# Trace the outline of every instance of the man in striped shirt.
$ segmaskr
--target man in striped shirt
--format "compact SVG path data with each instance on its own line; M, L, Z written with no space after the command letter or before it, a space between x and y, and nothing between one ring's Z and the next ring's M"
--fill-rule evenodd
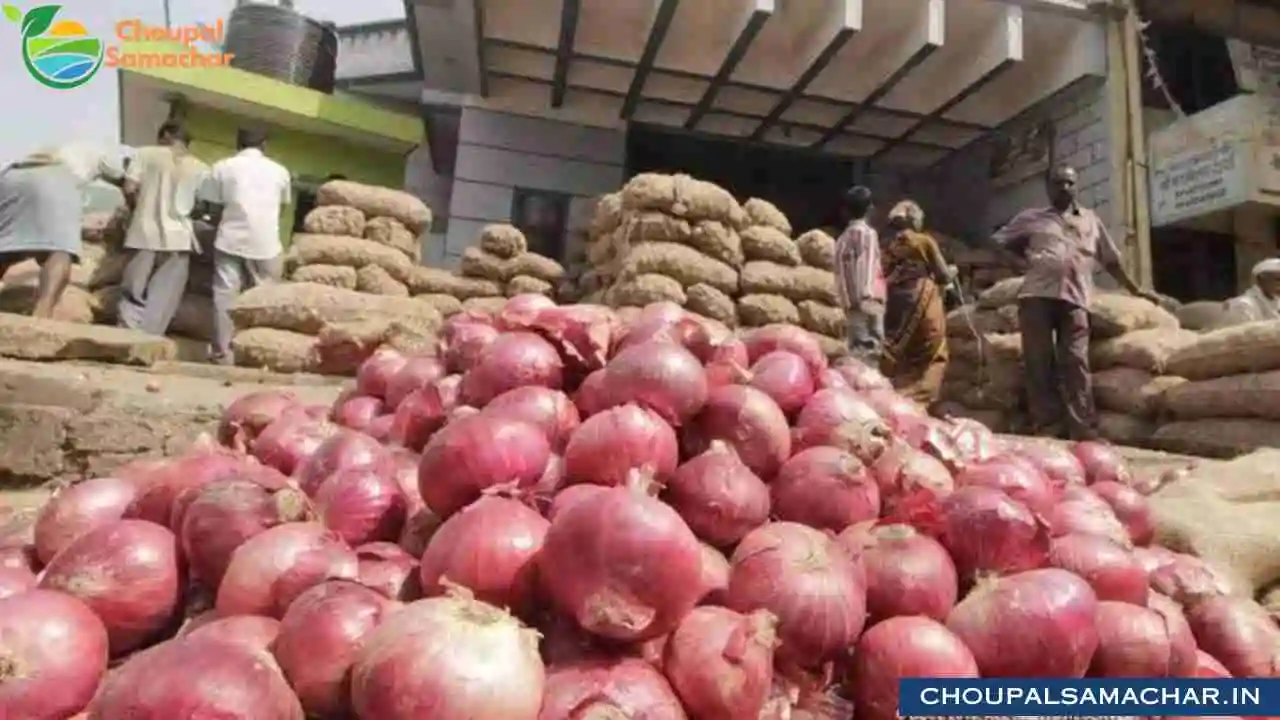
M878 369L884 339L884 321L886 286L881 264L878 234L867 221L873 207L872 192L864 186L855 186L846 193L842 210L846 226L836 243L834 271L839 299L846 314L848 344L852 355Z

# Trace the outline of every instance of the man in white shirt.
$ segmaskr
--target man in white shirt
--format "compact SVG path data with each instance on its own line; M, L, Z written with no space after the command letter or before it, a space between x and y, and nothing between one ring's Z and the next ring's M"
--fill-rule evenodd
M264 155L265 133L255 129L241 129L237 135L238 153L215 164L203 195L204 200L222 208L215 243L215 257L212 292L214 309L212 361L221 364L233 364L230 346L234 329L229 310L242 290L279 279L282 268L280 229L281 206L289 204L292 198L291 178L288 169Z

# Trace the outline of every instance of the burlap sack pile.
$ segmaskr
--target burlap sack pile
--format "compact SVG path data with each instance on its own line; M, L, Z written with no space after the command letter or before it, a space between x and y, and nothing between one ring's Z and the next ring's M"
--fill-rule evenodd
M526 237L520 230L509 224L492 224L484 227L476 244L465 251L459 269L459 280L471 283L459 297L466 309L494 310L508 298L523 294L538 294L553 298L557 296L557 288L566 275L564 267L554 260L529 251Z
M1171 354L1167 361L1167 372L1188 380L1164 392L1163 405L1168 419L1154 432L1153 445L1167 451L1218 457L1230 457L1265 447L1280 447L1280 322L1266 321L1233 326L1201 334Z
M285 282L251 289L239 296L231 314L237 329L232 345L237 365L288 373L307 372L335 375L352 375L360 363L383 344L405 349L429 346L443 321L443 315L430 304L413 297L370 293L313 282Z
M946 326L950 357L942 389L942 400L957 406L959 414L979 419L994 430L1002 432L1016 431L1024 426L1022 348L1018 328L1016 299L1020 278L999 282L982 293L974 303L956 309L948 313Z
M103 293L94 293L96 289L109 285L118 285L123 266L121 249L129 218L127 211L123 210L115 213L97 213L84 216L81 231L82 249L77 263L73 266L69 283L54 311L54 319L83 324L93 323L102 314L105 298ZM32 259L12 266L0 279L0 312L30 314L35 306L40 271L37 263Z
M812 298L795 302L801 326L818 336L830 355L833 350L841 350L846 347L847 326L845 313L838 303ZM803 267L823 272L833 277L835 246L836 240L823 230L815 229L805 232L796 238L795 244Z

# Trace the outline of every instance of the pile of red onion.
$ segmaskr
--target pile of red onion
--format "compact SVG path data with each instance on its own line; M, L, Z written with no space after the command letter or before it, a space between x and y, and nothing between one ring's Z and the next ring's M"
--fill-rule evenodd
M305 717L465 720L571 720L575 718L848 718L892 720L901 677L1274 677L1280 674L1280 629L1266 612L1200 559L1158 547L1145 494L1157 485L1139 480L1110 445L1010 441L971 421L938 420L895 392L877 371L849 358L830 365L812 335L787 325L737 332L666 302L624 312L521 295L494 314L464 312L448 319L434 352L407 355L385 348L374 352L332 407L307 406L293 394L263 390L229 405L215 435L179 457L138 463L59 492L33 519L0 516L0 713L25 718L177 718L201 708L228 720L301 720Z

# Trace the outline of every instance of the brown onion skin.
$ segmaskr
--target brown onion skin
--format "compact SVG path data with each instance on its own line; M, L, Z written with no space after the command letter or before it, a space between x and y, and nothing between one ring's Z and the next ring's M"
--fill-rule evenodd
M260 615L279 619L295 599L309 588L330 579L356 579L358 575L358 561L354 551L343 543L337 536L318 523L288 523L272 528L249 539L234 552L217 592L216 607L220 615Z
M184 637L165 642L134 656L107 677L89 708L89 720L171 720L184 717L216 716L221 720L304 720L304 711L285 679L276 669L274 659L268 654L250 651L242 646L207 637Z
M397 604L373 590L349 581L336 580L320 584L300 595L289 608L279 624L279 635L272 648L272 652L306 712L321 717L341 717L350 707L349 673L358 653L360 641L396 608Z
M976 661L961 639L936 620L918 616L903 616L888 619L873 626L859 639L844 682L846 690L857 707L859 720L896 720L899 701L898 685L901 679L921 677L940 678L980 678Z
M1217 660L1235 677L1270 678L1280 676L1280 628L1261 606L1249 599L1231 596L1205 597L1187 608L1186 616L1200 648Z
M854 561L861 565L866 575L869 626L892 617L906 616L923 616L943 623L956 603L959 591L958 573L953 562L941 544L908 525L854 525L841 532L838 541Z
M82 534L120 519L138 493L136 484L127 480L107 477L93 479L65 488L53 496L41 509L34 526L36 556L42 563L46 564Z
M731 447L751 470L766 483L771 482L784 462L791 456L793 447L786 416L768 395L754 388L738 385L725 385L710 390L702 411L684 431L685 453L691 457L706 451L714 441L721 440Z
M707 451L683 464L675 471L663 492L663 499L676 510L700 539L719 547L729 547L736 544L750 531L768 521L770 514L770 489L738 457L726 444L716 441Z
M1127 549L1104 537L1078 534L1073 534L1054 538L1049 557L1049 565L1075 573L1090 583L1100 601L1121 602L1143 607L1147 605L1148 591L1147 575L1137 558Z
M1098 644L1095 622L1098 600L1088 583L1067 571L1052 568L1027 571L980 584L957 605L947 619L946 626L961 639L973 654L983 677L1084 677ZM1046 653L1044 648L1056 648L1054 653Z
M5 637L0 654L0 690L0 705L7 717L57 720L81 711L88 705L106 672L108 663L108 638L106 629L96 615L82 602L64 593L46 590L32 590L25 593L0 600L0 636Z
M752 531L738 546L732 556L730 582L726 595L726 606L743 613L764 609L779 619L780 653L794 663L812 667L834 658L855 643L866 623L866 599L865 578L849 557L831 538L817 530L796 523L774 522Z
M768 699L773 677L773 655L777 643L775 618L764 610L746 616L721 607L699 607L683 618L666 643L662 669L689 713L700 720L729 720L758 717Z
M568 663L551 668L547 675L545 699L537 720L574 720L581 717L595 717L644 718L648 720L686 720L688 716L667 680L647 662L637 658L600 658Z
M799 523L821 530L837 533L854 524L876 519L880 515L881 503L880 489L870 472L856 456L840 449L828 447L816 447L799 452L785 463L769 486L773 516L782 521Z
M112 657L119 657L146 644L167 628L180 608L185 582L185 570L177 538L166 527L139 520L121 520L84 534L60 553L41 575L40 588L59 590L81 600L102 619L109 636Z
M1100 642L1091 662L1089 675L1093 677L1128 678L1185 677L1194 672L1195 647L1193 639L1190 646L1175 648L1173 643L1187 639L1173 637L1164 615L1152 609L1123 602L1101 601L1098 606L1096 625Z
M635 471L660 480L670 476L677 468L679 461L679 445L675 430L654 413L636 405L622 405L598 413L587 419L570 437L563 456L565 481L570 484L587 483L612 486L625 485Z

